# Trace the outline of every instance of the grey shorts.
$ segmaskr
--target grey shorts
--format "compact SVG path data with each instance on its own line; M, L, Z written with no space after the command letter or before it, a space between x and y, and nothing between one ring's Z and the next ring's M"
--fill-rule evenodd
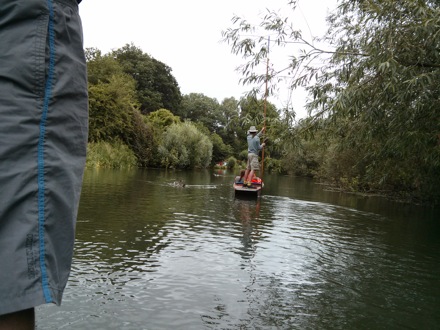
M251 153L248 154L247 168L248 170L252 170L256 171L260 169L260 163L259 165L258 155Z
M76 0L0 0L0 315L33 307L45 303L60 303L70 270L73 250L75 226L86 153L88 122L87 76L83 45L82 29Z

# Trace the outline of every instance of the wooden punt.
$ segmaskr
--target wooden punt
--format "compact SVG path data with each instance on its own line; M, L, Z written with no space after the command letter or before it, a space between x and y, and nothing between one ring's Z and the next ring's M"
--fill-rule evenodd
M254 197L252 196L259 197L260 197L262 189L263 185L265 184L254 184L253 183L251 187L244 187L242 183L238 183L234 181L233 186L235 193L235 195L245 196Z

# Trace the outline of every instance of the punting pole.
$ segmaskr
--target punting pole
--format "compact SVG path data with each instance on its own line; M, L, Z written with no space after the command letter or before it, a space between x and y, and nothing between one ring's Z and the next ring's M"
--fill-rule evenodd
M267 106L268 86L268 80L269 60L269 56L268 58L270 42L270 37L269 35L268 41L266 57L267 57L266 74L265 88L264 107L264 115L263 128L266 128L266 113ZM263 148L262 151L261 170L261 179L263 179L264 169L264 149L266 148Z

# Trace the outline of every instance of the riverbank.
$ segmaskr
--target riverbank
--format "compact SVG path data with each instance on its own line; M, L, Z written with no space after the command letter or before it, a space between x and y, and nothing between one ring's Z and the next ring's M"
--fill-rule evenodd
M325 191L338 192L348 194L352 194L357 196L368 197L375 197L382 198L386 199L390 201L399 203L420 206L424 206L435 207L439 206L439 202L423 199L419 196L413 195L408 192L400 191L373 190L367 191L358 191L351 189L344 188L328 182L317 182L318 185L322 185Z

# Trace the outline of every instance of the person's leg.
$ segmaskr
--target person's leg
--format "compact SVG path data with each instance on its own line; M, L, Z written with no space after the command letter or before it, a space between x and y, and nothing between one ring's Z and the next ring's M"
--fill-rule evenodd
M45 303L61 304L62 296L70 271L74 242L75 226L86 153L88 113L86 64L82 41L82 29L76 0L0 0L0 188L0 313L3 324L17 321L30 313L24 311Z
M255 174L255 171L258 171L259 169L258 155L251 154L250 161L250 167L251 169L247 178L249 188L252 184L252 180Z
M248 177L248 184L250 185L252 184L252 180L254 176L255 171L253 170L251 170Z
M249 158L249 154L248 157L245 173L243 177L243 186L244 184L245 186L248 181L248 176L251 169L250 159Z
M37 143L39 142L40 122L45 87L44 83L46 74L45 68L47 29L48 24L47 5L44 0L20 0L14 1L0 0L0 125L0 268L0 312L2 325L17 321L27 310L45 302L42 287L41 275L40 242L47 243L39 237L38 206L38 170Z
M35 329L35 313L34 308L28 309L4 315L0 315L0 330L31 330Z
M244 183L244 178L245 170L241 170L240 173L240 175L236 181L238 183Z
M243 177L243 183L247 183L247 178L249 174L249 170L247 169L245 172L244 176Z

